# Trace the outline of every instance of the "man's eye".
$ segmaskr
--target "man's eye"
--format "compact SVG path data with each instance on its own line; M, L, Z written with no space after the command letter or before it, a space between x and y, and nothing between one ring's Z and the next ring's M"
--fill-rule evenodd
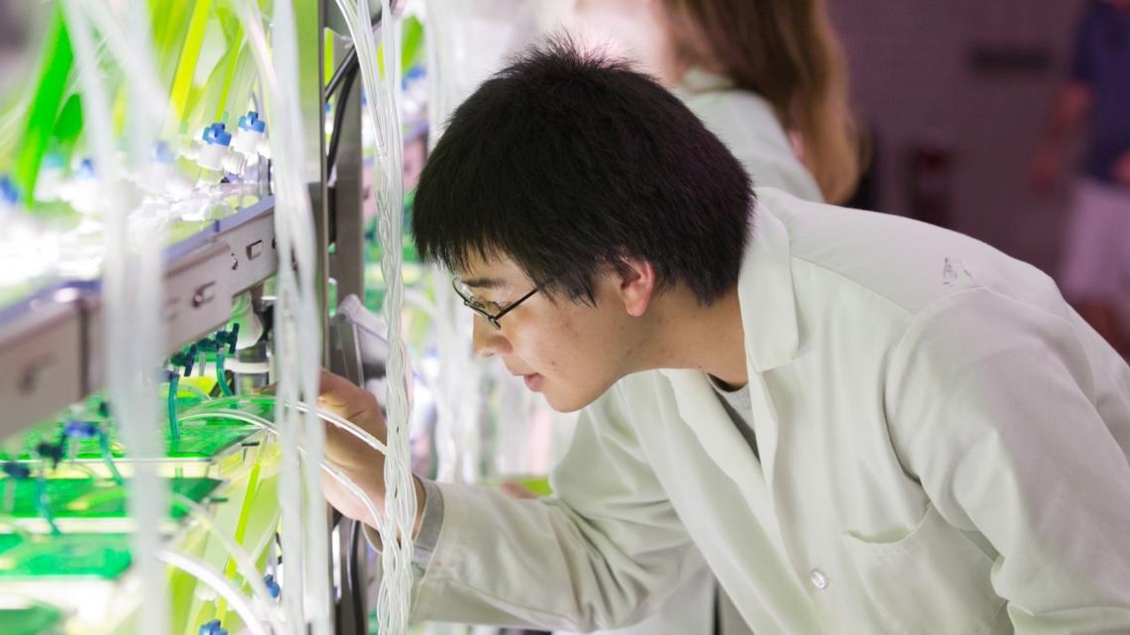
M498 303L473 297L471 299L472 304L478 308L489 313L494 313L500 311L501 307Z

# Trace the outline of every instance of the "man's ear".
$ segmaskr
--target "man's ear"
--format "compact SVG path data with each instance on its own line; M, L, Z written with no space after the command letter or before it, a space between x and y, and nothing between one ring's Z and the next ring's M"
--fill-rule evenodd
M635 257L624 257L616 262L615 267L618 289L626 310L632 317L640 317L645 313L656 291L657 283L655 268L650 261Z

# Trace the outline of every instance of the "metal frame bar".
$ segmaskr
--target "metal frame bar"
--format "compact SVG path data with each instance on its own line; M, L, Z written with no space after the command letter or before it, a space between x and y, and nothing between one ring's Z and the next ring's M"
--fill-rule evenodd
M326 9L324 0L294 2L296 22L296 34L299 52L300 111L303 127L303 146L305 150L303 169L310 196L315 228L316 271L315 276L321 319L320 326L323 344L323 364L327 363L328 289L328 269L330 228L326 176L324 120L325 115L324 80L324 61Z
M363 205L364 170L361 139L362 133L361 82L355 80L348 95L339 97L338 103L346 102L346 108L341 130L334 133L342 135L338 143L333 186L331 193L334 226L332 233L335 250L330 259L330 275L336 282L338 301L351 294L364 298L365 234L365 223Z
M53 414L61 408L84 397L82 353L83 349L82 318L77 291L61 289L44 298L30 300L20 313L0 326L0 399L4 412L0 420L0 440Z

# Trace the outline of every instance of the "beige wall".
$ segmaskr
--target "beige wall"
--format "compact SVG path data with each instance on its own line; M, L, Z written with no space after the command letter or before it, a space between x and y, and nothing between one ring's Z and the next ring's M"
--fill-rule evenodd
M1028 187L1026 170L1044 125L1054 93L1068 65L1070 40L1083 0L827 0L835 23L844 40L852 73L853 96L862 119L874 125L879 133L880 209L896 213L908 214L907 183L904 160L911 147L924 140L941 139L952 145L955 156L953 179L953 228L979 238L1051 272L1058 256L1068 188L1062 187L1050 196L1038 196ZM968 60L975 45L1047 47L1052 61L1047 71L996 75L978 74Z

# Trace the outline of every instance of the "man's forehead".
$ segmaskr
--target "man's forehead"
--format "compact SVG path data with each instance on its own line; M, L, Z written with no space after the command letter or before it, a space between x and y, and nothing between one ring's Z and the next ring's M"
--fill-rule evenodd
M526 277L518 266L511 260L504 256L494 256L487 258L472 254L468 259L463 269L455 272L456 277L465 285L472 288L491 289L513 286L526 279Z

